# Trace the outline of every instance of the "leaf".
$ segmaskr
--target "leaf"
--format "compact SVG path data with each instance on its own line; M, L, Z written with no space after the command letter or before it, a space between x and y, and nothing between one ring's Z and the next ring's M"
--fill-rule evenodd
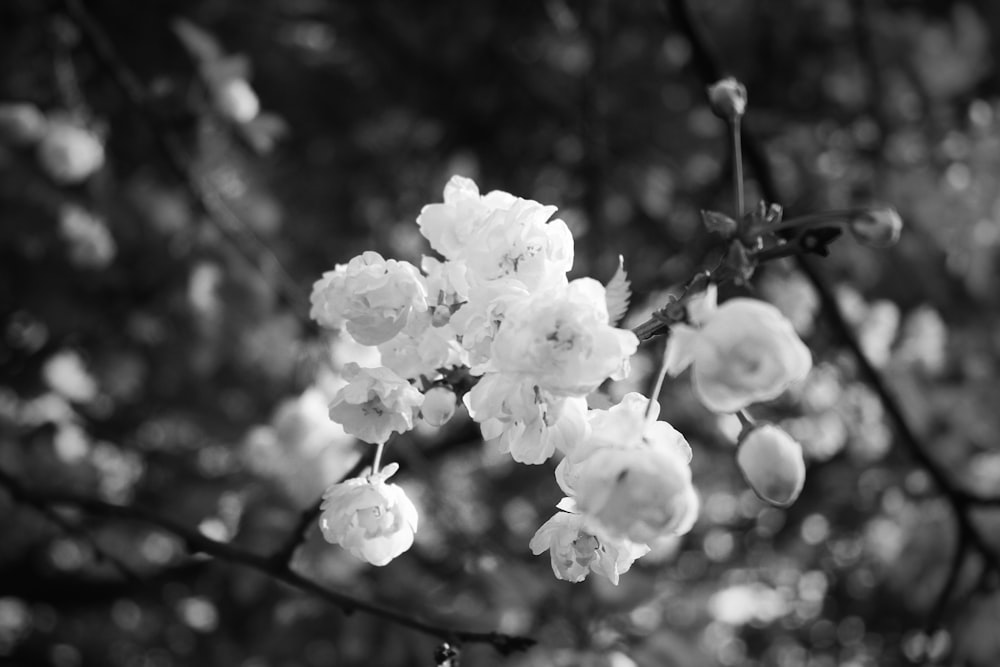
M206 31L196 26L192 23L182 18L173 20L172 27L175 33L190 53L200 61L215 61L222 57L222 51L216 39Z
M623 257L619 254L619 265L614 275L606 286L605 298L609 317L609 324L617 325L626 313L630 302L631 295L630 282L624 267Z

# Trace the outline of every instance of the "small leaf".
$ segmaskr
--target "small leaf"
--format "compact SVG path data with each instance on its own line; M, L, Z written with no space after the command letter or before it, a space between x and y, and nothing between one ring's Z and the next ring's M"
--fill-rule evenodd
M708 231L719 234L725 238L730 238L738 231L738 223L730 217L720 212L708 210L701 210L701 215L703 223Z
M172 26L175 33L190 53L200 61L215 61L222 57L222 51L216 39L205 30L184 19L178 18L173 21Z
M609 324L616 325L621 321L629 306L631 295L630 282L624 267L623 258L620 254L618 267L614 275L606 286L606 304L609 316Z

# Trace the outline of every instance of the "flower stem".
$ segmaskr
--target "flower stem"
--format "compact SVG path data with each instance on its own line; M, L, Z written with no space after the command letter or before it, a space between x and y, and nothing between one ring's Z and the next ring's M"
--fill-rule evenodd
M378 472L380 468L381 460L382 456L385 446L385 442L378 443L374 459L372 465L372 469L371 476L375 476Z
M737 219L742 218L744 211L744 185L742 151L741 126L741 116L736 116L731 119L730 124L733 149L733 184L736 207L736 215Z
M660 393L661 393L667 371L667 348L669 344L669 337L667 337L664 342L663 357L660 369L652 392L650 396L645 417L646 426L653 421L653 410L654 402L658 402Z

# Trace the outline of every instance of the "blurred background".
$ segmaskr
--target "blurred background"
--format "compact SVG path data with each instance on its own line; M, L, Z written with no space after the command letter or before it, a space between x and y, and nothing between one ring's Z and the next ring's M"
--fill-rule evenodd
M450 0L419 4L372 0L162 0L151 2L5 0L0 15L0 470L34 494L67 493L142 508L254 553L269 554L285 541L303 512L367 450L326 419L326 402L346 361L363 361L364 351L320 332L306 318L309 289L322 272L368 248L416 263L429 249L413 222L453 173L557 207L576 237L575 276L609 279L623 254L635 291L629 324L637 323L698 268L710 246L698 209L733 210L727 128L706 107L696 45L674 4L643 0ZM882 404L823 317L813 286L789 263L762 269L744 292L770 300L788 315L813 350L816 366L804 386L753 413L782 424L806 447L809 471L804 494L790 510L767 508L748 490L734 464L733 425L698 406L686 377L667 385L661 415L689 438L703 512L691 535L658 546L614 586L596 576L578 585L554 580L547 556L532 557L527 542L561 497L550 466L521 467L482 442L463 412L441 430L421 428L391 444L386 456L404 466L397 478L422 512L416 546L384 568L369 567L311 532L291 566L324 585L456 628L530 635L539 645L506 658L487 645L467 645L462 664L519 666L806 665L1000 664L1000 508L963 509L994 555L959 539L954 505L896 441ZM982 1L699 0L693 17L723 66L750 89L747 126L760 143L787 216L885 201L899 208L907 226L897 247L875 251L841 239L819 267L872 363L879 368L935 462L970 492L1000 494L998 277L1000 244L1000 4ZM432 665L437 640L363 613L346 616L335 607L233 563L190 555L184 541L146 522L110 518L15 500L4 477L0 499L0 663L63 667ZM613 397L649 387L660 345L643 346L630 379L607 389ZM748 202L760 199L762 174L749 171Z

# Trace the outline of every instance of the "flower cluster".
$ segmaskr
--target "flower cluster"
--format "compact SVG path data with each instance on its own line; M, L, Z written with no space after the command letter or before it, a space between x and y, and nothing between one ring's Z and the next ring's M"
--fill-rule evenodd
M482 195L474 181L455 175L444 189L444 202L426 205L415 222L439 257L424 257L419 267L368 251L324 274L313 286L311 315L318 323L377 351L380 365L369 368L346 364L346 381L329 406L330 417L363 441L383 447L392 434L410 431L421 417L429 426L441 426L453 416L459 396L449 382L459 374L467 380L462 402L487 439L523 464L541 464L556 456L556 480L566 496L528 545L535 555L548 551L556 577L576 583L595 571L614 583L659 539L688 533L698 517L699 503L690 468L691 449L682 435L658 417L659 404L635 392L608 409L589 409L586 398L608 380L624 379L640 341L632 331L614 326L627 301L627 280L622 270L609 289L592 278L567 279L574 259L573 239L564 221L551 219L556 209L497 190ZM674 375L693 365L695 392L709 409L734 413L757 401L772 399L810 370L811 357L789 323L772 306L748 299L734 299L716 307L713 289L689 305L689 323L677 325L664 363ZM371 475L334 485L326 493L321 523L325 537L375 565L383 565L411 546L417 514L399 487L387 484L376 466ZM794 464L777 483L753 470L746 478L783 504L801 489ZM740 458L775 449L765 431L747 439Z

